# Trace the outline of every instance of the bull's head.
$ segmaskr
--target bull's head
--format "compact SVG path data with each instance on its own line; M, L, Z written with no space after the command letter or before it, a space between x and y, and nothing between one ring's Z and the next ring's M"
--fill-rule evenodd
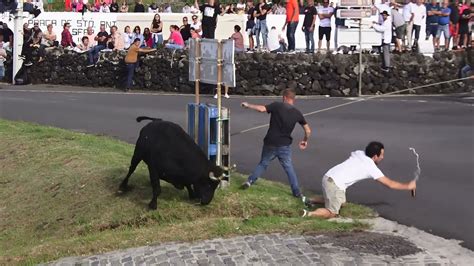
M224 170L222 167L213 165L210 169L208 176L207 182L200 187L200 189L199 193L201 197L201 205L205 205L209 204L212 200L216 189L220 182L224 177Z

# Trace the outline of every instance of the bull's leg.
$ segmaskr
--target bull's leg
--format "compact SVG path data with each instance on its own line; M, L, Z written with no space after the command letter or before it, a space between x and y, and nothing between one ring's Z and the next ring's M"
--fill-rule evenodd
M140 162L142 160L141 155L137 150L137 146L132 157L131 162L128 173L124 180L122 182L119 187L119 192L124 192L128 191L128 180L135 170L137 166Z
M191 184L190 185L186 185L187 190L189 195L189 197L191 200L194 199L198 198L198 194L197 193L193 188Z
M157 208L157 198L161 193L161 189L159 177L157 169L156 169L152 167L148 166L150 179L153 192L152 198L149 204L149 208L153 210L156 210Z

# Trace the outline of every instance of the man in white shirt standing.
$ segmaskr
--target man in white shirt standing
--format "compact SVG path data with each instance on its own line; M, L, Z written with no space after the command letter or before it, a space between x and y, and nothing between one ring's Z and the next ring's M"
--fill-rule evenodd
M382 71L387 72L389 72L390 64L390 46L392 38L392 21L388 12L384 10L381 14L381 15L383 19L383 23L381 24L374 22L373 27L375 31L381 34L382 42L382 53L383 57L382 62Z
M413 45L417 50L418 48L418 42L421 29L421 25L422 25L426 16L426 8L424 4L423 5L423 0L416 0L416 4L412 6L412 13L414 14L413 23L413 29L412 34L411 32L412 35L414 30L415 34L415 39Z
M330 51L330 47L331 27L331 18L334 12L334 8L330 6L329 5L329 0L323 0L323 7L319 7L317 10L318 16L320 20L320 23L318 31L319 35L318 47L318 51L322 50L321 49L322 44L322 40L324 36L326 37L327 49L328 53Z
M321 203L325 203L325 208L319 208L312 212L304 211L303 217L308 216L318 217L327 219L337 216L341 207L346 201L346 197L345 192L348 187L362 180L371 178L378 181L389 188L397 190L409 190L413 191L417 188L415 179L407 183L401 183L393 180L385 176L377 166L384 158L384 147L382 143L378 142L370 142L365 149L365 152L360 150L352 152L349 158L342 163L330 169L325 175L322 180L323 198L314 198L310 200L302 199L307 203L316 204Z
M411 50L413 23L414 15L412 11L412 6L415 4L410 1L412 0L405 0L405 4L403 8L403 16L405 21L406 29L404 34L403 39L404 46L410 50Z

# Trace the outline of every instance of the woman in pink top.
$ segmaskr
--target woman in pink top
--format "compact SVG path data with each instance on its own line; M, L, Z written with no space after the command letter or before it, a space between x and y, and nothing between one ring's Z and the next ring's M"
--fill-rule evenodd
M235 52L244 52L244 43L243 36L240 31L241 29L242 28L238 25L235 25L234 28L234 32L230 38L234 40Z
M173 49L183 49L184 47L184 41L177 25L171 25L170 28L171 33L169 38L165 46L166 48Z

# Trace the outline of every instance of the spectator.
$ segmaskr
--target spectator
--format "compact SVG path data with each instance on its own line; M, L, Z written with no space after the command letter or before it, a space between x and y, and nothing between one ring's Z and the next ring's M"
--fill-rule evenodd
M101 23L100 28L100 30L95 37L94 40L98 43L88 51L88 55L89 65L86 67L90 67L94 66L98 59L99 54L101 50L107 48L107 41L109 37L109 36L105 29L105 25Z
M329 0L323 0L323 7L321 7L316 11L318 11L318 15L320 20L319 31L318 51L320 51L322 46L322 40L325 35L326 38L326 45L328 53L330 50L331 26L331 18L334 12L334 8L329 6Z
M241 27L239 25L235 25L234 28L234 32L230 38L234 40L235 52L244 52L244 43L243 36L240 31L241 31Z
M135 26L134 30L133 31L133 38L134 40L138 38L139 39L141 40L140 47L143 47L144 45L144 38L142 34L141 33L141 28L139 26Z
M304 9L304 13L305 15L302 29L305 34L306 46L306 52L309 53L314 53L315 46L314 41L314 34L315 24L317 16L317 11L314 5L314 0L308 0L307 3L308 4Z
M190 13L191 13L191 7L186 3L184 7L182 9L182 13L187 13L185 14Z
M74 48L74 51L79 53L83 53L89 51L89 50L91 46L89 43L89 38L87 36L83 36L81 40L81 43Z
M376 32L378 32L381 34L382 42L383 57L382 64L382 71L387 72L389 72L390 64L390 45L392 37L392 22L387 11L383 11L381 14L384 22L381 24L374 22L373 21L374 25L373 26Z
M71 5L71 11L73 12L77 12L78 10L78 0L72 0Z
M124 37L118 30L117 26L113 25L110 30L111 32L110 37L110 41L113 45L113 50L124 50L125 46L124 41Z
M7 23L2 23L3 25L2 24L3 31L2 29L3 35L3 41L9 43L9 47L13 47L13 40L14 40L13 36L13 32L10 28L9 30Z
M52 24L48 24L47 26L47 30L44 34L42 40L42 45L44 45L46 47L57 47L59 46L59 42L57 41L57 37L56 33L54 33Z
M71 11L71 0L64 0L64 5L65 11Z
M255 19L254 12L255 14L255 9L254 5L253 0L248 0L247 5L248 9L247 14L246 31L249 39L249 46L248 50L250 51L254 51L254 37L253 39L254 33L255 23Z
M152 35L149 28L147 26L144 30L143 35L143 42L142 46L144 47L153 48L153 40Z
M112 0L112 3L110 5L110 12L113 13L118 13L119 11L119 4L118 6L117 0Z
M282 1L280 0L276 0L274 5L272 6L271 13L277 15L285 15L286 13L286 8L282 5Z
M134 73L138 63L138 53L141 52L151 52L155 50L156 49L141 49L140 47L142 42L139 38L135 38L137 39L134 39L133 43L130 47L124 60L127 68L127 77L125 91L129 91L132 87L133 83L133 79Z
M448 7L451 11L450 16L450 23L449 21L450 27L450 40L453 39L453 45L452 49L455 50L457 49L457 46L459 42L459 26L460 12L458 7L459 5L459 0L454 0L454 2Z
M120 12L123 13L127 13L129 11L129 7L127 1L123 1L121 6L120 8Z
M32 32L33 34L32 28L31 30L28 26L28 23L24 23L23 26L23 43L26 43L31 37L32 39Z
M426 4L425 7L427 13L426 22L426 33L425 40L428 40L431 35L432 37L433 47L435 51L438 46L436 35L438 30L438 21L441 8L440 7L437 2L437 0L431 0L431 3Z
M414 18L413 7L415 4L411 2L413 0L405 0L405 4L403 8L403 15L405 23L405 31L403 37L403 42L405 47L409 50L411 50L412 44L412 35Z
M235 12L232 4L228 4L224 7L226 8L221 8L221 13L230 14L235 14Z
M54 2L54 0L47 0L47 11L51 12L52 10L53 12L53 8L52 6Z
M240 14L245 14L246 6L245 2L243 1L245 0L239 0L239 1L236 6L235 9L235 13L239 14L242 15Z
M277 30L275 26L272 26L272 27L268 35L268 48L270 52L274 53L278 53L285 52L286 50L286 45L284 39L281 35Z
M87 26L87 33L88 34L84 35L88 37L88 46L89 44L88 50L92 48L92 47L96 45L95 36L93 28L89 26L88 28Z
M188 22L188 18L187 17L183 17L182 22L183 20L183 24L180 28L180 32L182 37L185 43L188 39L191 38L191 26Z
M400 54L402 51L402 41L403 35L405 31L405 23L403 15L398 11L399 9L397 4L393 4L392 6L391 13L392 20L394 29L395 29L395 40L396 38L395 45L395 51L399 52Z
M34 23L34 25L32 29L32 33L34 34L39 32L43 32L42 31L39 26L39 24L36 20Z
M148 8L148 13L158 13L159 10L156 4L157 3L152 3Z
M416 0L416 4L412 6L412 13L414 14L413 23L413 29L412 34L415 33L415 38L413 44L413 46L417 49L419 48L418 43L421 27L423 20L426 16L426 8L423 4L423 0Z
M4 44L3 39L0 43L0 80L4 80L3 79L5 75L5 71L4 62L6 61L7 55L6 51L4 47Z
M65 23L63 27L63 31L61 35L61 46L65 48L68 47L74 47L77 45L73 42L72 35L70 32L70 27L71 27L70 23Z
M193 14L199 14L200 12L199 7L197 8L193 5L191 5L190 9L190 13Z
M166 3L164 6L163 11L163 13L172 13L172 9L170 4Z
M99 12L102 13L110 13L110 9L107 3L104 1L101 5L99 9Z
M38 62L39 62L43 61L44 53L44 48L41 44L42 40L42 31L38 31L33 34L33 36L26 43L25 47L25 51L23 51L23 55L25 56L25 66L31 66L33 63L33 58L35 54L38 56Z
M131 30L130 26L126 26L124 30L123 39L124 37L124 48L127 49L130 47L133 42L134 38L133 39L133 34Z
M208 2L200 6L199 7L198 0L195 0L194 6L197 8L201 11L203 15L202 22L202 37L205 38L214 39L215 35L215 31L217 23L217 17L218 15L222 15L224 14L220 9L218 3L213 0L207 0Z
M462 49L464 49L471 45L468 41L470 40L470 36L472 33L472 29L470 29L469 24L470 21L473 16L472 11L471 13L472 3L469 7L466 3L465 7L461 9L462 11L460 16L459 25L459 39L460 37L459 43ZM467 4L470 1L466 1Z
M260 34L262 35L263 47L263 49L267 49L268 47L267 40L268 42L268 30L266 20L267 13L270 9L270 6L266 4L266 0L259 0L259 4L256 7L254 13L254 17L256 17L255 33L256 37L257 49L262 49L260 45Z
M158 45L162 45L163 43L163 35L162 31L163 27L163 22L162 22L159 14L155 14L151 24L151 26L150 30L152 34L153 42L153 46L151 47L156 48L157 46Z
M202 36L202 25L200 21L199 20L197 15L193 15L192 18L191 28L194 29L197 34L199 34L199 36Z
M298 1L296 0L288 0L286 8L286 18L285 23L282 29L283 32L288 24L287 30L288 48L288 49L290 53L294 53L295 51L295 34L296 30L299 20L299 8Z
M138 0L135 4L134 11L135 13L139 13L139 12L143 13L145 12L145 8L143 4L142 0Z
M33 0L33 4L34 8L41 11L42 12L44 12L44 4L42 0Z
M439 15L438 24L438 29L436 35L437 43L437 47L434 48L439 50L441 34L442 32L444 35L444 40L445 48L446 52L449 48L449 42L450 36L449 25L451 10L448 6L449 2L448 0L443 0L442 5L442 7Z
M166 43L165 47L169 49L175 49L173 50L179 49L183 49L184 47L184 41L179 31L179 27L176 25L171 25L170 28L170 36Z
M194 39L199 39L200 37L200 36L193 27L192 29L191 27L190 33L191 31L191 38Z

